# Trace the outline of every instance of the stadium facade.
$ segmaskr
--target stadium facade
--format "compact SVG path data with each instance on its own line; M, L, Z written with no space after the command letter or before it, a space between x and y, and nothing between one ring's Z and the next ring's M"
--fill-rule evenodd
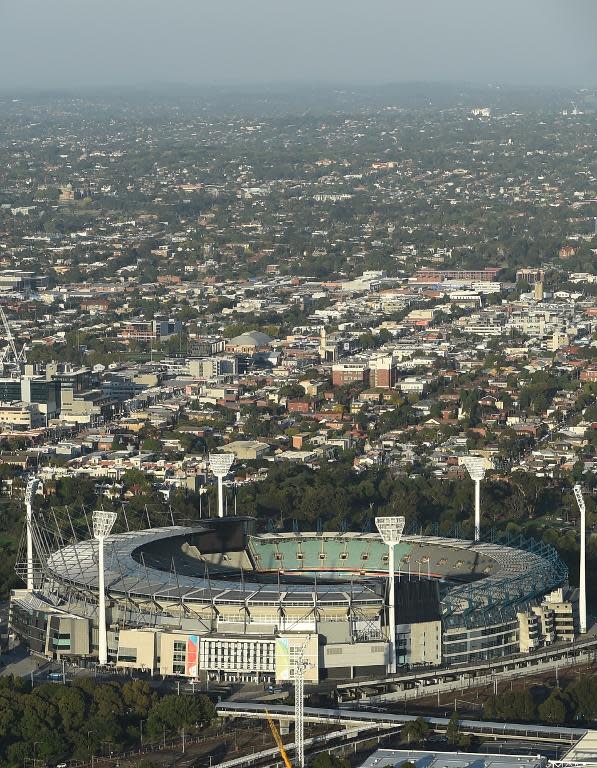
M227 680L284 681L291 677L294 655L301 651L309 663L305 680L314 682L324 678L345 679L387 672L389 664L389 621L396 623L396 663L400 665L450 666L523 653L557 641L572 641L578 631L578 609L567 588L567 570L552 547L520 538L508 543L477 542L432 536L406 535L396 547L395 616L389 616L388 585L388 549L377 534L331 533L257 533L255 520L248 518L209 519L193 527L172 526L110 535L105 541L108 659L118 667L148 670L156 674ZM98 659L98 541L49 536L42 524L32 528L37 557L34 589L13 591L10 614L10 629L35 652L53 658Z

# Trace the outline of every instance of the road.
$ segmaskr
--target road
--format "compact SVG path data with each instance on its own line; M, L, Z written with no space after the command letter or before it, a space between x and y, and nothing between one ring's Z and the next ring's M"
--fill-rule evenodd
M7 653L3 653L1 657L2 668L0 670L0 676L14 675L16 677L31 678L32 673L34 681L45 679L48 673L52 668L57 666L46 660L30 654L28 650L23 646L18 646Z

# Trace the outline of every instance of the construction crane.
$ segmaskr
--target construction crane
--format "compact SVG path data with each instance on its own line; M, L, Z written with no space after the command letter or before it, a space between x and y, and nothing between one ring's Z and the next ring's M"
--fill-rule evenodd
M4 364L11 363L18 366L25 361L25 348L24 346L20 353L16 350L15 340L6 315L2 306L0 304L0 320L3 326L7 343L7 344L0 354L0 363Z
M279 751L284 763L285 768L293 768L285 748L284 744L274 721L266 707L265 712L270 729L275 740Z

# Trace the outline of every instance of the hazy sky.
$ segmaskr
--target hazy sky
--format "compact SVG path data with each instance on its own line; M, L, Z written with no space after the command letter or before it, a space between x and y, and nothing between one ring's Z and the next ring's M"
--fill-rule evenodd
M597 86L597 0L314 0L0 0L0 89L169 83L226 84L297 82L352 83L441 80L522 84Z

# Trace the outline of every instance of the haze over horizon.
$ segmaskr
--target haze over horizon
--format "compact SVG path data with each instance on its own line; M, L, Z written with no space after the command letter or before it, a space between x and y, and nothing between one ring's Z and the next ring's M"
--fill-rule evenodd
M513 85L563 86L577 88L597 86L597 47L593 39L597 23L596 0L524 0L504 0L498 5L485 0L430 0L418 6L387 0L325 0L288 4L273 0L200 2L193 0L85 0L0 0L0 89L6 91L117 86L146 86L174 83L193 85L256 85L278 83L350 83L354 85L417 81L459 81Z

